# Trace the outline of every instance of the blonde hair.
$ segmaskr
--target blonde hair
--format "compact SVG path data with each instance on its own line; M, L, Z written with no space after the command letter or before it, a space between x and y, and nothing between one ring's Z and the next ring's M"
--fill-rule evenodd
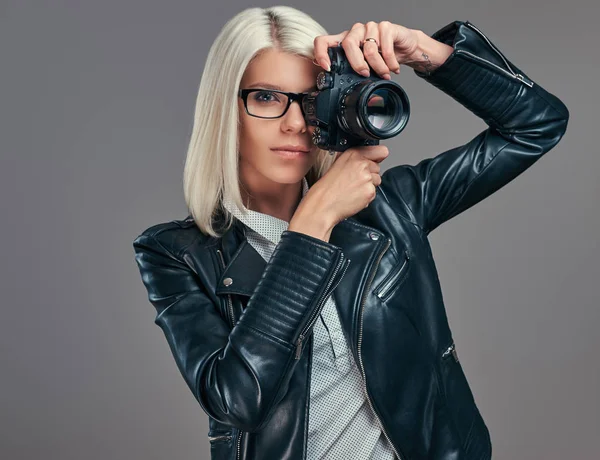
M202 75L196 101L193 128L185 162L183 183L185 202L196 224L203 233L215 237L221 237L214 228L212 219L217 211L224 212L226 229L230 228L234 218L223 206L223 199L229 199L243 209L239 183L238 157L239 143L238 135L239 115L237 99L239 86L246 67L259 52L270 47L314 60L314 39L319 35L326 35L327 31L307 14L289 6L274 6L267 8L248 8L237 14L225 24L210 48ZM326 172L336 159L326 151L318 149L316 163L305 176L310 187Z

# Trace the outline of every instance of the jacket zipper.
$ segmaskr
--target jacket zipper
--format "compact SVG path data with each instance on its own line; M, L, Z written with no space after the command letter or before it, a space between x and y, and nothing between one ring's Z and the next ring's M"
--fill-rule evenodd
M302 348L302 343L305 337L306 332L311 328L321 312L321 307L334 289L335 289L343 277L350 263L350 258L346 262L344 253L342 251L340 260L334 270L334 272L316 307L310 317L308 322L302 330L296 342L296 351L295 358L296 360L300 359ZM344 263L345 263L340 276L336 279L337 272ZM331 284L335 281L335 285L330 289Z
M311 335L310 339L311 343L312 351L308 356L307 373L308 373L307 378L308 382L306 387L306 391L308 395L308 401L309 403L305 413L306 420L308 421L310 417L310 396L312 381L312 369L314 354L314 335ZM306 436L303 446L303 451L302 460L307 460L307 444L306 442L308 438ZM305 398L305 402L307 401Z
M231 296L232 295L228 294L228 303L230 315L230 321L232 329L235 326L234 321L234 315L232 301ZM242 431L238 429L236 447L236 459L239 460L240 456L240 448L242 433ZM217 248L217 253L218 253L224 269L227 268L221 251Z
M237 440L236 449L236 460L239 460L240 456L240 446L241 442L242 432L241 430L238 430Z
M235 325L234 320L234 314L232 301L231 296L229 293L227 296L230 315L230 321L232 329ZM218 249L217 248L217 253L218 253L222 262L223 268L223 269L227 268L222 254L220 250Z
M459 362L455 344L454 342L443 352L442 357L443 359L447 358L450 354L453 356L456 362Z
M369 289L376 272L376 269L381 259L391 244L391 239L388 238L384 249L381 253L371 272L371 275L367 285L366 285L360 307L360 322L358 342L358 353L360 368L363 378L362 382L366 398L385 436L395 453L398 459L402 460L402 458L398 452L398 450L394 445L388 435L370 399L367 388L366 379L361 353L361 352L363 321L363 310L366 299L369 292Z
M385 300L387 293L395 286L398 279L406 273L405 268L406 268L410 258L407 250L404 253L404 262L400 268L392 277L376 294L380 299Z
M465 24L483 38L486 42L496 53L503 61L506 65L510 72L495 64L471 53L471 52L459 49L455 53L465 54L476 60L490 65L512 78L516 79L532 88L534 83L522 75L515 72L510 65L507 60L497 47L476 27L470 22L466 21Z

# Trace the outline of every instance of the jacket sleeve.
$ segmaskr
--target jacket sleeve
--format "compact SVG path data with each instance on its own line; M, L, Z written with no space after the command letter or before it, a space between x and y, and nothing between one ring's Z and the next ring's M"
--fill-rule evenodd
M284 232L238 322L232 329L220 314L214 293L210 295L208 286L177 251L169 247L173 238L160 238L164 233L152 231L152 226L134 240L135 258L150 301L156 309L155 323L162 329L182 376L205 412L216 420L248 432L260 430L270 417L272 410L285 395L291 375L297 363L297 340L301 333L308 334L326 299L343 276L345 270L340 270L345 261L341 248L319 239L294 231Z
M446 93L484 121L489 127L467 143L421 161L415 165L401 165L390 168L383 173L380 188L392 207L418 225L427 234L444 222L469 208L502 187L524 171L559 142L566 130L569 114L567 108L558 98L542 88L506 58L490 40L471 22L454 21L433 34L432 38L453 47L453 52L444 63L429 74L414 70L417 75Z

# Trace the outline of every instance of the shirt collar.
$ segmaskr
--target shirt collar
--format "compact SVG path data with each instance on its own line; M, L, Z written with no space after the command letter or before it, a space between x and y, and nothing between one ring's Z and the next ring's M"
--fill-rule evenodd
M248 209L243 205L243 209L246 213L245 215L232 201L225 199L223 202L224 207L238 219L257 233L271 242L276 245L279 241L282 233L288 228L289 222L270 215ZM302 200L307 193L309 189L307 181L305 177L302 178Z

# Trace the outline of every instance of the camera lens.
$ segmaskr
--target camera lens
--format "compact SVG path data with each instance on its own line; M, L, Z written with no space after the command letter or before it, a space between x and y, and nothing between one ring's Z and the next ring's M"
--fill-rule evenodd
M380 130L388 130L392 128L397 124L402 107L401 103L397 94L386 88L379 88L370 93L367 98L365 106L365 114L370 124L374 127Z
M340 100L339 122L342 128L358 137L372 139L386 139L397 135L406 126L410 111L408 97L402 88L397 83L384 80L376 81L364 80L351 87L347 88Z

